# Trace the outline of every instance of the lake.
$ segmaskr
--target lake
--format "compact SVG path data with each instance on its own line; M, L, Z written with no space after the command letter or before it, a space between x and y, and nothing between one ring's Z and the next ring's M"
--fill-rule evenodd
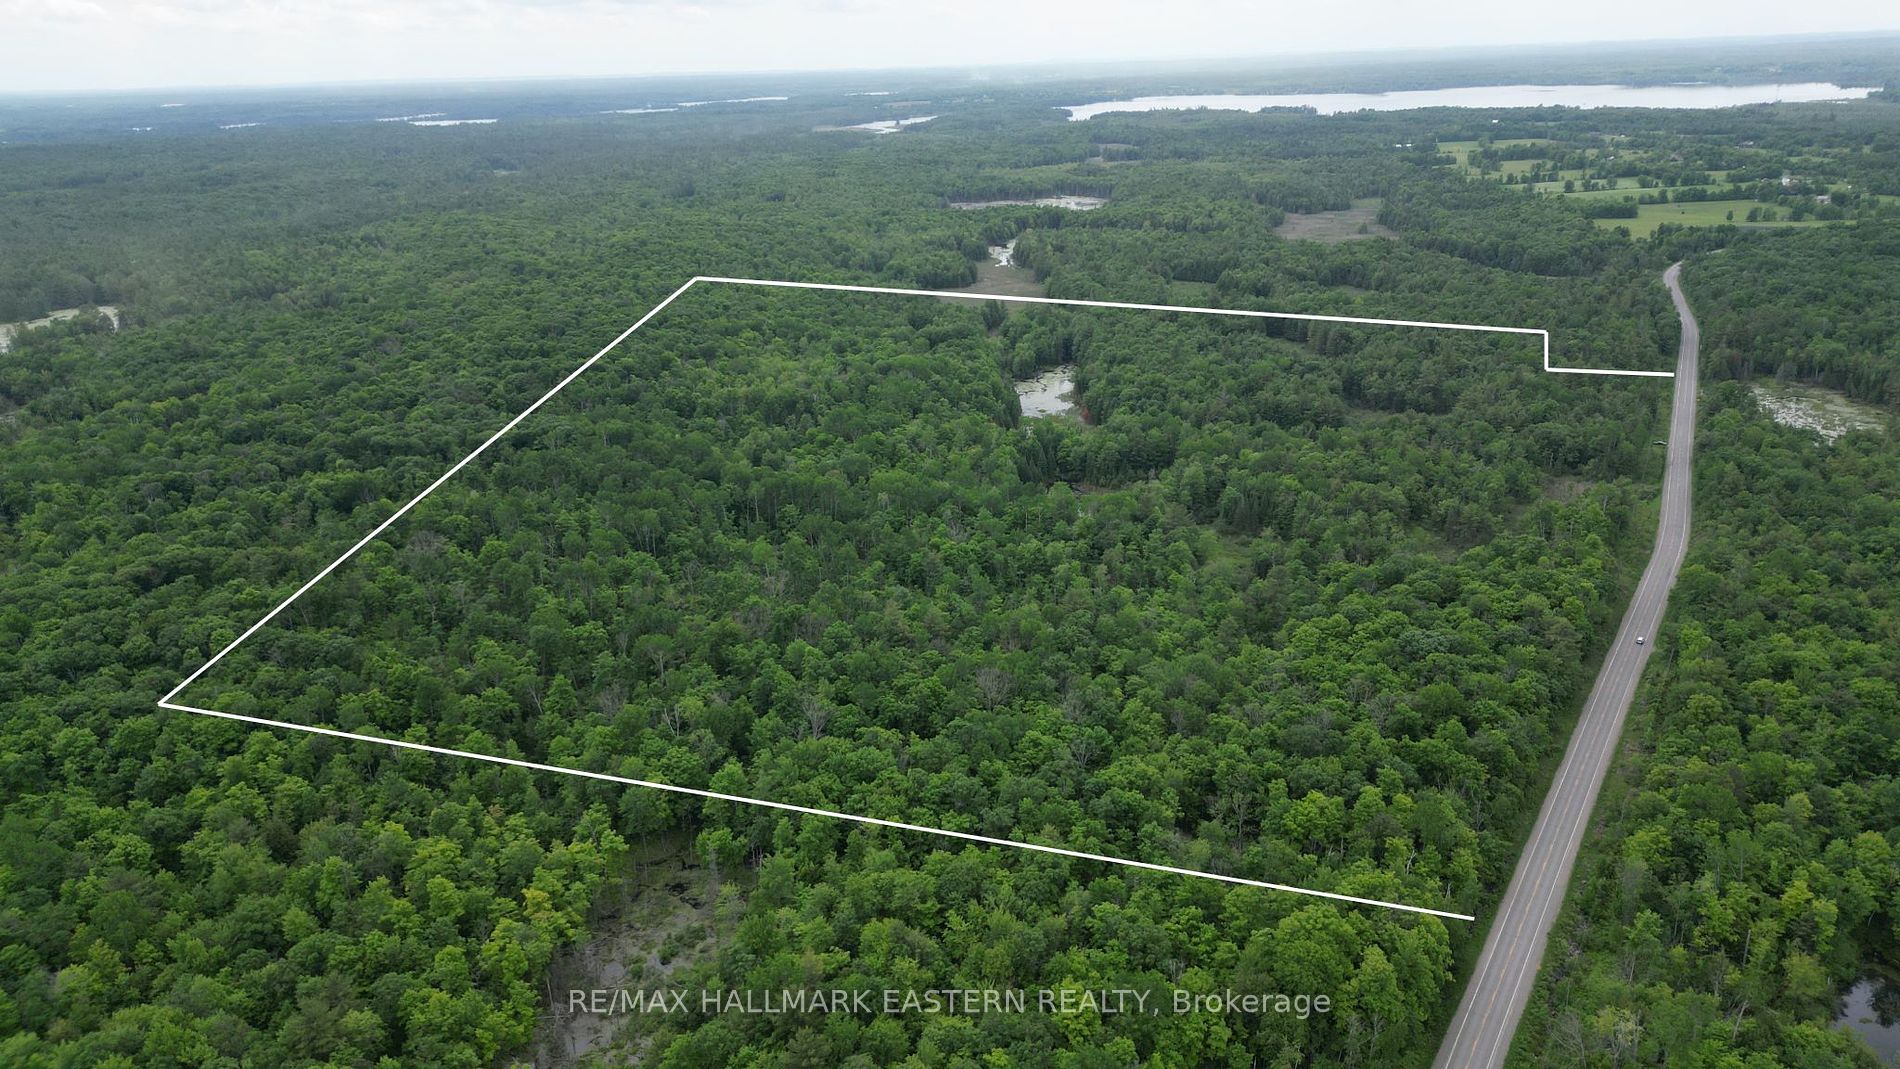
M1558 106L1585 108L1619 107L1693 109L1729 107L1757 103L1864 99L1874 89L1842 87L1831 83L1794 83L1775 85L1729 86L1700 84L1651 86L1601 85L1521 85L1479 86L1383 93L1220 94L1140 97L1065 107L1072 121L1084 121L1102 113L1203 109L1257 111L1268 108L1312 108L1325 115L1365 110L1390 111L1438 107L1484 108Z
M698 107L716 104L734 104L764 102L780 102L788 100L789 96L777 95L771 96L758 96L712 100L689 101L679 102L678 106L683 108Z

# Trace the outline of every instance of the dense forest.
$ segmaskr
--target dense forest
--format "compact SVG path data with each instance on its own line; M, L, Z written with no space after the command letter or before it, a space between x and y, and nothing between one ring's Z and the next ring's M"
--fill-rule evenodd
M1729 123L1630 115L1115 115L1083 125L1000 93L893 136L834 130L836 101L790 123L728 112L420 130L398 124L7 146L1 319L114 302L125 326L86 316L14 335L0 384L0 1064L11 1066L493 1066L527 1062L558 953L591 939L646 844L685 838L719 889L714 949L672 965L670 984L725 988L1124 988L1329 994L1319 1015L752 1014L699 1011L630 1021L627 1055L651 1065L1425 1065L1483 927L235 724L153 708L158 697L681 282L698 273L956 289L1009 240L1028 286L1066 297L1548 327L1564 364L1664 367L1678 328L1656 276L1670 255L1731 245L1688 269L1695 300L1718 272L1806 257L1891 255L1874 226L1760 235L1734 226L1633 240L1559 197L1531 196L1446 169L1431 140L1663 125L1686 145L1740 139ZM181 695L189 704L1481 915L1500 889L1649 540L1665 391L1652 382L1548 376L1524 337L698 286ZM1873 580L1890 573L1891 447L1863 437L1825 451L1762 422L1732 387L1705 427L1702 530L1648 727L1657 821L1746 781L1765 845L1699 829L1775 874L1735 915L1777 915L1772 963L1735 951L1764 987L1693 1021L1747 1017L1733 1049L1852 1050L1815 1021L1891 929L1895 889L1889 796L1893 619ZM1664 835L1590 899L1579 976L1622 952L1625 923L1654 928L1642 975L1687 991L1688 892L1712 849ZM1071 364L1086 419L1024 419L1012 379ZM1384 235L1324 244L1276 232L1290 221L1370 199ZM1821 147L1891 156L1900 109L1866 102ZM1625 1010L1630 988L1552 993L1551 1029ZM1866 334L1785 373L1871 383ZM1105 197L1099 210L956 203L1060 194ZM1707 338L1753 354L1756 340L1713 300ZM1761 108L1748 137L1767 145L1798 118ZM1763 283L1735 308L1790 299ZM1879 305L1873 281L1840 299Z
M1759 376L1817 382L1865 400L1900 406L1900 309L1894 300L1894 280L1900 277L1900 223L1749 236L1721 255L1697 259L1686 273L1710 312L1704 357L1710 375L1745 380ZM1773 274L1777 284L1764 283Z
M1899 885L1892 833L1900 816L1900 609L1893 577L1900 573L1900 452L1889 426L1823 442L1812 431L1775 426L1740 385L1725 382L1712 392L1699 441L1697 543L1682 574L1641 715L1632 721L1635 747L1599 814L1605 835L1586 850L1564 919L1554 932L1545 979L1517 1052L1525 1065L1708 1064L1810 1066L1879 1064L1831 1022L1843 990L1866 975L1890 1006ZM1748 245L1698 263L1697 279L1723 279L1735 290L1709 302L1704 338L1741 336L1756 309L1780 306L1787 294L1829 289L1823 280L1859 272L1865 261L1820 261L1809 254L1820 234L1796 234ZM1861 295L1845 283L1815 311L1838 322L1851 320Z

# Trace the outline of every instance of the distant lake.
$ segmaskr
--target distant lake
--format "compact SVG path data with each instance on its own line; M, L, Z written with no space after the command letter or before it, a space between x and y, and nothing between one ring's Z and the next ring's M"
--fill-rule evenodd
M1831 83L1795 83L1791 84L1736 86L1699 84L1648 86L1602 85L1523 85L1481 86L1384 93L1221 94L1141 97L1066 107L1072 121L1082 121L1104 113L1202 109L1257 111L1268 108L1313 108L1325 115L1363 110L1390 111L1437 107L1485 108L1559 106L1586 108L1618 107L1696 109L1729 107L1757 103L1863 99L1874 89L1842 87Z
M889 120L876 120L844 127L842 129L864 130L879 134L891 134L912 126L928 122L936 118L936 114Z
M788 100L789 96L777 95L775 96L754 96L750 97L678 102L678 106L684 108L704 106L714 104L732 104L762 102L780 102Z

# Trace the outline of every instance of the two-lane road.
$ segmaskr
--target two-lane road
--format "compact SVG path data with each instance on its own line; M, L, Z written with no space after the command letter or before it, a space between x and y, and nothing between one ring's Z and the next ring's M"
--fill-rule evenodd
M1684 555L1689 535L1699 340L1698 326L1679 286L1680 263L1662 275L1682 323L1657 537L1650 560L1580 716L1572 738L1491 927L1475 969L1434 1064L1435 1069L1496 1069L1504 1063L1537 975L1551 926L1561 906L1590 815L1618 743L1622 728Z

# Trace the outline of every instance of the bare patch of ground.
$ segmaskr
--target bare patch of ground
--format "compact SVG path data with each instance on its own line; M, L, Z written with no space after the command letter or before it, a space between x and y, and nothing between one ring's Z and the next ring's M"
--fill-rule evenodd
M1545 490L1546 497L1557 502L1568 502L1574 500L1595 485L1595 481L1571 476L1560 476L1547 480Z
M577 1069L584 1066L633 1065L646 1055L652 1031L660 1022L640 1013L595 1014L567 1012L569 990L650 991L664 988L673 972L706 958L716 947L714 910L719 884L695 854L689 835L672 835L640 846L619 884L603 892L589 920L590 937L556 956L545 979L547 1011L537 1025L530 1058L535 1069Z
M9 351L14 336L21 332L73 319L87 312L87 308L69 308L54 311L44 317L20 323L0 324L0 354ZM115 332L121 325L118 309L112 305L95 306L97 314L106 318Z
M1332 243L1375 237L1397 237L1396 232L1378 223L1377 216L1382 204L1381 198L1363 198L1352 201L1352 207L1339 211L1299 214L1289 213L1275 232L1284 238Z

